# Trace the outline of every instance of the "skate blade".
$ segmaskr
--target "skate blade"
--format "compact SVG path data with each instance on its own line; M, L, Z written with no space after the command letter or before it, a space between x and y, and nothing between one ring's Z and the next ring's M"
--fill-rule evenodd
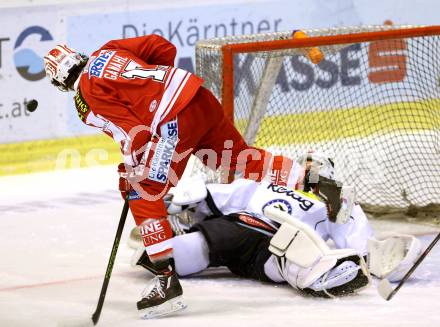
M175 312L185 309L188 306L183 302L182 295L172 299L160 305L140 310L139 311L141 319L150 319L168 315Z

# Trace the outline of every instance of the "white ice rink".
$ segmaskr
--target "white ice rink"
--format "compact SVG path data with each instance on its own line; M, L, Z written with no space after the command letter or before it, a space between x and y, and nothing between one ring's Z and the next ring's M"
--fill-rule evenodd
M19 326L55 326L60 322L90 317L96 306L107 262L123 203L117 190L117 175L114 167L94 168L0 178L0 327ZM99 326L177 326L203 327L228 326L293 326L348 326L352 327L369 326L440 326L440 244L436 247L415 273L410 282L401 289L391 301L387 302L380 298L373 286L359 295L332 300L303 297L287 286L278 286L237 278L223 269L209 270L199 275L183 279L184 296L189 308L182 312L169 317L148 321L138 319L135 303L140 299L140 293L151 276L146 271L131 269L129 262L132 251L125 243L128 233L135 224L130 216L127 222L108 291ZM430 229L407 225L383 225L375 223L375 227L380 233L384 230L398 231L403 228L419 235ZM434 236L430 234L421 237L426 245Z

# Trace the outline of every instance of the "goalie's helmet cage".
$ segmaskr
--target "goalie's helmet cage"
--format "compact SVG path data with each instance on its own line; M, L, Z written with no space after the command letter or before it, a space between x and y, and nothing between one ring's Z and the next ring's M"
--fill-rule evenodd
M301 165L308 169L312 166L319 170L319 175L323 176L330 179L335 179L335 169L333 159L324 153L318 151L310 150L305 153L301 155L297 158L297 162Z
M303 179L299 184L302 185L298 188L305 191L310 191L310 188L315 186L318 182L319 178L318 176L322 176L332 180L336 179L335 178L335 169L333 160L329 156L324 153L318 151L310 150L305 153L299 156L296 160L304 169L305 175Z
M75 71L75 68L82 66L87 61L87 57L70 48L63 44L58 44L55 48L51 49L48 53L44 58L44 65L46 76L50 79L51 83L58 87L61 91L67 91L68 87L67 83L69 79L71 73Z

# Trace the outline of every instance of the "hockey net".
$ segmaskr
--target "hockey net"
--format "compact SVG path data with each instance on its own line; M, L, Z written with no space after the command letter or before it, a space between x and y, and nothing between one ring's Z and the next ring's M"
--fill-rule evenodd
M293 158L310 149L318 150L329 154L335 161L337 178L345 183L356 185L358 201L372 212L413 211L423 208L427 211L438 212L440 201L440 26L422 27L400 26L371 26L366 27L307 30L308 39L292 40L292 31L220 38L198 42L196 50L196 71L205 81L205 86L215 94L248 143ZM325 55L325 59L315 66L305 55L305 49L317 46ZM218 174L210 174L209 180L218 180ZM200 170L200 164L194 170Z

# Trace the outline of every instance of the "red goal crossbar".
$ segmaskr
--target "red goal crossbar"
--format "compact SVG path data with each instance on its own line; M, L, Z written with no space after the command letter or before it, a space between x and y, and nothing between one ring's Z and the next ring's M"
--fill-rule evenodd
M233 120L234 104L234 71L233 58L235 54L264 51L282 50L294 48L301 48L319 46L328 46L338 44L348 44L384 40L440 35L440 26L428 26L422 27L396 29L388 30L335 35L327 36L319 36L300 39L291 39L255 42L231 44L222 45L223 65L223 69L222 73L223 77L222 102L226 115Z

